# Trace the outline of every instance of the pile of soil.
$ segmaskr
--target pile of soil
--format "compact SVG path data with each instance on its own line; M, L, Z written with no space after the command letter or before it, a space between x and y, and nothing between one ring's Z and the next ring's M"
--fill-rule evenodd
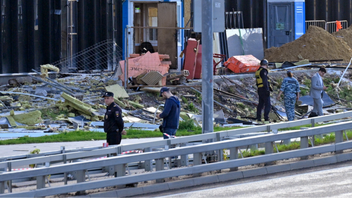
M337 38L328 32L323 29L319 27L314 26L310 26L307 32L295 41L285 44L280 47L273 47L269 49L265 50L265 58L272 62L297 61L304 59L315 60L329 60L342 59L346 62L348 62L352 56L352 50L350 46L345 42L341 39Z
M340 38L344 41L352 48L352 24L349 28L340 30L338 32L334 32L333 35L338 38Z

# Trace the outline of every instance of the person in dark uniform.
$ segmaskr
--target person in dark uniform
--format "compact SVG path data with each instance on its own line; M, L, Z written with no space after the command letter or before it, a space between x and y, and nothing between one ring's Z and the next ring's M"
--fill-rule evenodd
M122 134L126 134L126 132L124 129L124 123L122 117L122 111L120 107L114 102L114 94L111 92L106 92L103 96L105 104L107 105L106 112L104 118L104 132L107 133L107 143L110 145L116 145L120 144L121 140Z
M269 113L271 109L270 95L270 91L272 91L268 77L268 62L266 59L262 59L260 63L260 68L256 71L255 75L256 79L256 83L258 90L259 99L259 103L257 107L257 118L256 116L257 121L261 121L261 118L263 106L265 107L264 110L264 117L265 121L269 121Z

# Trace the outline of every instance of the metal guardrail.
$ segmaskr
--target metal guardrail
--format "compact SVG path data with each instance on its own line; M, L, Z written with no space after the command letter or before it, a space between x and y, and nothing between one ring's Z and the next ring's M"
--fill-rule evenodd
M27 159L9 160L7 159L17 159L21 156L11 156L0 158L8 160L0 162L0 169L9 169L24 166L31 164L46 163L61 163L71 160L105 156L113 153L120 154L123 152L133 150L143 150L144 152L148 152L152 151L152 148L160 148L171 147L171 145L179 145L183 147L192 142L204 141L208 140L219 141L233 137L239 136L245 134L264 132L272 132L276 133L279 129L292 127L306 125L310 124L313 128L317 122L321 122L328 121L350 117L352 117L352 111L324 116L305 119L288 122L245 128L238 129L197 135L157 141L117 146L106 148L98 147L70 150L64 152L60 151L56 151L44 153L50 156L26 155L20 155L31 157ZM151 167L147 165L145 171L149 171ZM186 165L184 162L182 165Z
M127 156L118 156L91 162L79 162L79 163L40 168L32 170L17 172L5 172L1 174L0 181L0 193L4 193L5 189L5 182L15 179L33 177L37 177L37 190L26 192L1 194L0 197L31 197L46 196L86 190L137 182L155 180L159 181L169 177L186 175L191 174L197 175L200 173L230 168L232 170L238 167L254 164L271 162L284 159L301 157L304 158L309 155L331 152L341 153L343 150L352 148L352 141L343 142L343 131L352 129L352 121L348 122L328 125L298 131L284 132L277 134L270 134L233 140L229 140L173 149L165 151L153 152L138 154ZM56 187L45 188L45 176L55 174L68 172L69 171L76 171L79 176L77 179L78 184L68 185ZM85 170L94 169L107 166L114 166L119 178L85 182ZM125 176L126 164L134 162L144 161L155 160L156 164L156 172ZM189 154L193 154L193 167L188 167L169 170L164 170L164 159L169 157ZM289 139L292 138L301 138L301 149L297 150L277 153L273 153L273 142L280 140ZM229 149L231 160L202 165L202 153L217 150L222 150ZM261 156L237 159L239 147L251 145L261 143L265 143L265 156ZM310 148L308 148L308 137L335 132L335 144L332 144Z

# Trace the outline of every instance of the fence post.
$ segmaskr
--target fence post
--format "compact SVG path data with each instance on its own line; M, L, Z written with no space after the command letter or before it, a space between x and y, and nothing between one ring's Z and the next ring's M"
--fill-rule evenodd
M303 136L305 137L301 137L300 147L301 149L304 148L308 148L308 136ZM308 159L308 156L305 156L301 157L301 160L305 160Z
M12 193L12 180L9 180L8 183L8 192ZM12 163L10 162L6 163L8 164L7 167L8 167L8 171L11 172L12 170Z
M115 172L115 177L118 177L125 176L126 172L126 164L119 164L114 166Z
M274 144L273 146L274 142L266 142L265 145L265 155L270 154L272 154L274 149L273 148ZM273 162L266 162L265 165L272 165L276 162L271 161Z
M77 183L80 183L85 182L85 174L86 170L78 170L80 171L76 171L76 177ZM75 194L80 195L78 194L83 194L85 193L84 189L83 191L79 191Z
M195 166L197 165L201 165L202 163L202 153L194 153L193 156L193 165ZM194 176L198 176L202 175L198 173L197 174L193 174Z
M189 165L188 156L189 155L181 155L181 166L188 166ZM186 143L182 143L181 146L181 147L186 146Z
M161 159L156 159L155 161L156 167L156 171L159 171L164 170L164 158L159 158ZM165 181L164 179L157 179L156 181L157 183L161 183Z
M343 142L343 135L344 131L336 131L335 134L335 143ZM342 153L344 151L341 150L337 151L336 149L335 153L338 154Z
M150 160L145 160L144 165L145 171L152 171L152 161ZM145 147L144 152L150 152L152 150L149 146L148 148L146 148Z
M223 149L221 149L217 151L218 153L218 161L223 161ZM216 140L217 142L221 141L221 138L220 133L216 133Z
M5 190L5 182L7 181L1 181L0 184L0 194L4 194Z
M114 168L114 173L115 171L114 176L116 177L120 177L125 176L126 172L126 165L128 164L117 164L119 165L115 165ZM127 185L119 185L116 187L123 188Z
M45 188L45 177L47 176L43 175L45 176L38 176L36 177L37 185L37 189L40 189Z
M233 160L238 159L238 147L232 147L234 148L230 148L230 160ZM237 171L238 169L238 167L234 167L230 168L230 171Z

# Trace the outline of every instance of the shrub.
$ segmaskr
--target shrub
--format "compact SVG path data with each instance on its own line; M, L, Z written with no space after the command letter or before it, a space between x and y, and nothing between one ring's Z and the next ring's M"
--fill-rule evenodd
M179 130L193 130L197 128L195 125L193 120L192 119L188 119L186 120L180 121L179 124Z

